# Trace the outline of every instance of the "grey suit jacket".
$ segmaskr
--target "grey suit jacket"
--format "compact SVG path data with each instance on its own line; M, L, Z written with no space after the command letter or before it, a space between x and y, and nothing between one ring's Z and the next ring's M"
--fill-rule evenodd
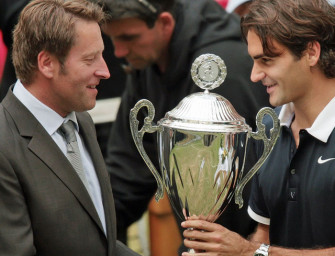
M36 119L14 95L10 89L7 95L0 106L0 255L5 256L35 255L60 256L139 255L116 241L116 225L114 203L109 179L96 137L94 125L91 119L87 113L76 113L82 138L91 155L100 185L106 220L107 230L107 238L104 233L100 220L93 204L84 186L67 159L49 135Z

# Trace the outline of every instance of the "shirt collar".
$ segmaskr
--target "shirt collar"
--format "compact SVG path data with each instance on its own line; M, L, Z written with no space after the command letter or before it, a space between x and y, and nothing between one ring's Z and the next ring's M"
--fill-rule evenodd
M71 120L76 124L74 125L79 133L79 127L77 121L76 116L74 112L72 112L64 118L52 109L40 101L27 90L22 84L18 79L14 86L13 93L20 101L35 117L48 133L50 135L54 134L63 122L68 122L66 121Z
M320 113L315 120L311 127L305 130L314 137L323 142L326 143L328 139L335 127L335 98L333 98ZM293 103L290 103L283 105L279 115L281 126L285 126L289 127L291 125L294 115L294 107Z
M283 105L280 111L279 115L280 125L283 126L290 127L291 124L293 120L294 116L294 107L293 103L290 103Z

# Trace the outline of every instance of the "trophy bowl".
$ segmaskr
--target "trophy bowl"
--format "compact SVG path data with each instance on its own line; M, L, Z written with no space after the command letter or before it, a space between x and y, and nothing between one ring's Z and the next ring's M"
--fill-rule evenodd
M132 135L139 152L150 170L156 179L158 187L155 197L157 201L163 197L163 192L165 188L171 204L177 215L182 219L187 219L192 216L213 222L218 218L235 194L235 201L241 209L243 203L242 194L243 188L263 163L271 151L279 135L280 129L278 117L271 108L264 108L259 111L256 118L257 132L253 132L243 117L239 115L229 101L220 95L208 92L223 83L227 73L226 67L222 59L212 54L204 54L197 58L192 65L191 74L194 81L204 92L194 93L186 97L172 110L166 113L164 118L158 121L157 125L153 124L155 109L151 102L145 99L139 101L130 112L130 123ZM264 151L260 158L243 178L243 173L248 141L251 137L257 140L264 140ZM156 169L147 155L143 146L143 135L147 133L157 132L157 138L160 168L160 174ZM274 122L268 138L265 131L265 127L262 121L265 115L269 115ZM147 108L148 115L144 119L142 127L139 131L138 111L143 107Z

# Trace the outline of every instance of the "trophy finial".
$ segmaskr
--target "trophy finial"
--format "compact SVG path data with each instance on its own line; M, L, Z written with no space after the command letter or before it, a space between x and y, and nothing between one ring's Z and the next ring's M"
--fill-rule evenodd
M194 82L201 88L207 90L211 90L220 86L224 81L226 77L227 73L227 69L225 64L223 60L219 56L212 54L204 54L196 58L192 65L191 71L191 75Z

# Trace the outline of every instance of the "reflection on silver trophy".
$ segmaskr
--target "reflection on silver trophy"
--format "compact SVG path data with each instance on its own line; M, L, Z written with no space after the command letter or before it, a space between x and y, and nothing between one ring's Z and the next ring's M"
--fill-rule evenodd
M157 180L158 188L155 196L157 201L163 197L164 185L171 204L177 215L183 219L193 216L213 222L218 218L235 194L235 201L241 209L243 203L242 194L243 188L263 163L271 151L279 135L279 121L272 108L262 108L256 116L257 133L251 131L250 127L245 123L245 119L238 114L229 101L219 95L208 91L221 85L227 74L226 67L222 59L212 54L204 54L197 58L192 65L191 74L194 81L204 92L195 93L186 97L172 110L166 113L165 117L155 125L152 124L155 113L154 107L150 101L144 99L139 101L130 112L130 123L132 135L136 145L142 157ZM249 137L264 141L264 151L261 157L249 172L242 179L247 145ZM147 155L143 146L143 134L157 132L161 176ZM271 115L273 122L273 127L268 138L265 132L265 127L262 121L265 115ZM148 113L140 130L137 115L139 111L144 106Z

